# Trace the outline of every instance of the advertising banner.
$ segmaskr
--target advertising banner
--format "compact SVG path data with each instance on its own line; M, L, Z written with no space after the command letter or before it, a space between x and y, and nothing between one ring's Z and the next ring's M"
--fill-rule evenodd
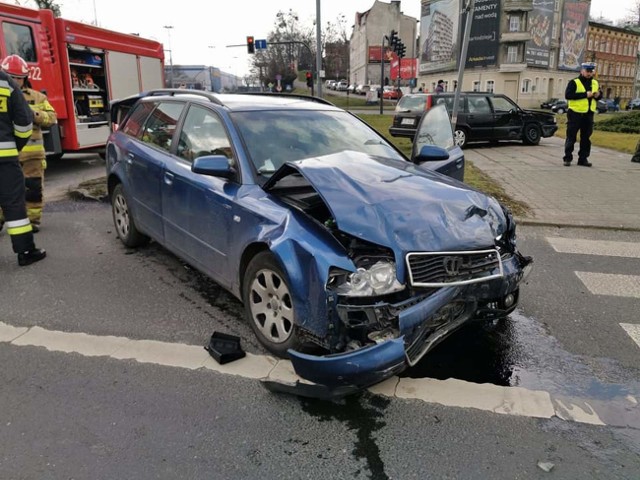
M549 67L551 34L552 30L555 0L533 0L533 9L529 17L529 26L528 30L533 38L526 43L525 58L525 62L529 65L537 67Z
M400 79L405 80L411 79L417 77L418 71L418 58L402 58L399 63L400 65ZM394 54L394 58L391 62L391 69L390 73L391 77L391 80L395 81L398 77L398 59Z
M368 63L380 63L381 59L382 49L380 45L376 45L374 46L369 46L368 51ZM394 54L392 50L385 46L385 62L389 62Z
M466 64L466 68L475 67L483 67L497 64L499 48L500 16L500 0L475 0L474 13L469 40Z
M420 63L419 70L421 74L432 72L451 70L456 69L459 43L460 0L421 0L421 7L420 36L421 40L420 51Z
M589 7L590 5L589 1L571 0L565 0L562 17L558 69L578 71L584 59L588 26Z

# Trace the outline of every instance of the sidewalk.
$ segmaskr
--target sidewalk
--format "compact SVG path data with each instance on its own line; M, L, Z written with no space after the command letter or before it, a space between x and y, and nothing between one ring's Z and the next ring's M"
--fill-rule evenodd
M532 212L530 216L516 219L519 224L587 227L617 229L640 230L640 164L630 162L632 155L594 146L589 159L594 165L590 168L576 166L578 144L574 153L574 161L570 167L564 167L562 162L564 139L557 137L542 139L539 146L525 146L517 143L492 147L480 145L465 149L465 158L501 185L509 196L527 204Z

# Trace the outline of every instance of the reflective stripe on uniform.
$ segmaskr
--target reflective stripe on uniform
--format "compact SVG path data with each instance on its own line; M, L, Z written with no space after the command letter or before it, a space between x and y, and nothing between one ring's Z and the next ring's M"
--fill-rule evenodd
M28 218L23 219L12 221L6 221L5 224L7 228L8 235L18 235L30 232L33 230L30 222Z
M31 136L32 132L33 125L34 124L30 123L27 125L16 125L15 123L13 124L14 130L14 135L20 138L28 138Z
M19 155L17 148L12 148L14 149L0 149L0 157L3 157L18 156L18 153Z

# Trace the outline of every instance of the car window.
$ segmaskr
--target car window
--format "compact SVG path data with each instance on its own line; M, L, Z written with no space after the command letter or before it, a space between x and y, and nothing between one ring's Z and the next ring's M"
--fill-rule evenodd
M142 131L142 126L155 106L155 103L149 102L140 102L134 109L122 127L123 133L140 139Z
M434 98L434 105L438 105L442 104L446 106L447 111L450 112L453 110L454 96L446 96L442 97L438 96ZM458 112L464 112L464 97L460 97L458 108Z
M396 106L395 111L424 111L426 103L427 96L423 95L413 96L410 95L402 97Z
M213 112L209 110L198 106L192 105L187 112L182 130L180 134L177 151L177 155L186 160L191 162L196 158L207 155L223 155L230 159L233 158L232 148L223 125L218 116Z
M454 146L454 139L449 114L444 104L440 104L430 109L422 120L414 140L414 152L419 152L424 145L434 145L448 149Z
M184 108L184 103L168 102L163 102L156 107L148 118L143 128L142 141L155 145L167 151L171 149L172 139L181 113Z
M236 112L231 115L239 130L250 157L258 173L267 177L287 162L299 160L310 157L320 157L346 151L353 151L396 159L406 160L391 144L366 124L347 112L341 111L319 111L307 110L293 111L280 110L274 111Z
M487 97L474 97L472 96L467 98L468 106L468 112L472 114L482 114L491 113L491 109Z
M517 110L517 106L513 103L507 99L503 97L492 97L491 100L495 113L503 113L508 112L511 110Z

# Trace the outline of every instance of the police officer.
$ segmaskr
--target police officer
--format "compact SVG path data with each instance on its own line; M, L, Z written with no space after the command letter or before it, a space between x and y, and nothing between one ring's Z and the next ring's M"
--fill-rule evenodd
M577 165L588 167L593 166L588 160L591 147L590 137L593 130L593 122L598 100L602 95L599 89L598 81L593 77L596 66L593 62L581 63L580 76L568 82L565 93L565 97L568 101L567 124L564 159L564 166L570 166L572 161L574 146L579 131L580 135L580 142Z
M43 139L42 128L49 127L57 122L56 112L50 104L45 94L31 88L28 78L29 69L24 59L17 55L11 55L0 61L0 68L11 76L18 84L33 113L33 132L27 144L20 152L19 159L25 178L27 211L34 233L39 231L41 222L43 205L43 193L44 171L46 167L46 154Z
M0 206L4 213L6 229L11 239L14 252L18 254L18 262L20 266L25 266L43 259L46 255L45 251L35 247L32 226L27 216L25 198L25 181L23 172L18 159L18 154L27 143L32 133L33 114L18 85L9 75L0 70Z

